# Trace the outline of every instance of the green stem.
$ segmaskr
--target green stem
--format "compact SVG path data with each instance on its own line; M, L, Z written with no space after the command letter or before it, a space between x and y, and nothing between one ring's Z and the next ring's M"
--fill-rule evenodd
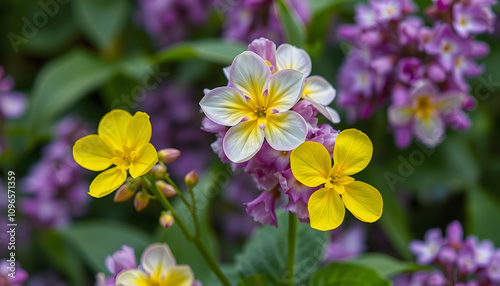
M194 233L195 238L196 238L200 237L201 233L201 229L198 218L197 214L196 203L196 199L192 188L190 186L188 190L191 196L192 204L191 209L191 213L194 221L195 227L195 235Z
M288 253L287 257L286 280L286 285L289 285L293 286L294 271L295 251L296 245L297 225L297 221L296 217L293 213L289 212L289 218L288 241Z
M179 226L181 230L184 235L188 240L193 242L197 249L200 254L208 266L217 277L223 286L231 286L229 281L220 268L216 260L212 256L207 249L199 235L193 236L184 223L175 211L170 203L165 197L157 188L150 178L146 175L147 176L143 176L144 180L150 189L159 200L162 205L167 211L171 211L173 217L175 221ZM195 214L192 216L195 220L195 224L199 224ZM174 189L178 190L177 186L173 184ZM197 225L197 229L199 229L199 225Z
M172 181L168 174L165 177L164 175L165 180L173 187L176 192L177 195L183 202L187 207L191 207L191 206L182 193L173 180Z

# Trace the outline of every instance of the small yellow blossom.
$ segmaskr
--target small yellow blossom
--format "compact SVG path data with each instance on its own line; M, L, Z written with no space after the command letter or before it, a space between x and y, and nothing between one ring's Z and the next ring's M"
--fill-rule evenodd
M373 151L373 146L367 135L356 129L349 129L341 132L336 139L333 155L334 165L331 164L331 156L323 145L310 141L305 142L291 152L291 167L293 174L298 181L309 187L325 186L312 194L308 202L309 215L312 228L325 231L337 228L343 221L346 207L355 217L364 222L374 222L382 216L383 202L380 192L371 185L358 181L351 177L366 167L371 159Z
M94 197L99 198L109 194L121 186L127 179L127 170L134 179L145 174L157 163L158 159L157 153L153 145L149 143L152 134L152 130L148 115L143 112L138 112L133 116L126 111L118 109L106 114L101 120L98 127L98 134L94 134L83 137L76 142L73 148L73 155L76 162L84 168L94 171L103 171L92 182L89 189L89 194ZM114 167L108 169L112 164Z

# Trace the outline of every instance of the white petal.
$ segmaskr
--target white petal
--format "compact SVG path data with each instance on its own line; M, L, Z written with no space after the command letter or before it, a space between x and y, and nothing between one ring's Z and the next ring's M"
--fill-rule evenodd
M200 102L200 106L207 117L216 123L227 126L233 126L240 122L247 114L253 110L248 106L248 102L244 95L236 89L231 87L220 87L212 90L206 94Z
M327 80L320 76L312 76L307 78L305 83L304 88L303 94L309 98L309 99L313 100L318 103L325 106L330 104L334 99L336 95L336 91L333 87Z
M258 120L251 120L242 122L230 128L224 137L223 142L223 148L226 155L232 162L239 163L247 161L253 157L261 148L264 140L264 131L259 127Z
M188 265L180 265L174 267L170 269L167 275L163 281L164 285L186 286L190 286L193 284L194 280L194 275L191 269Z
M227 80L230 81L230 74L231 66L228 66L223 68L223 72Z
M130 286L143 285L147 285L148 282L149 284L149 279L146 273L143 272L139 270L126 270L119 273L116 279L116 285L119 286Z
M280 70L270 78L267 95L263 99L264 105L269 109L274 109L280 112L283 112L287 111L295 105L301 97L303 89L304 77L302 73L295 70Z
M174 257L169 247L165 244L156 243L150 246L145 250L141 258L141 266L150 277L158 278L163 277L168 273L169 269L175 266L176 262Z
M389 107L388 112L388 119L391 124L395 126L400 126L407 125L413 116L414 114L413 109L409 106L404 105L402 106L393 106Z
M440 95L436 100L436 108L441 112L445 113L461 107L465 99L465 95L461 92L457 91L451 91Z
M278 70L289 69L294 69L299 71L303 73L306 77L310 75L312 66L311 59L306 51L293 46L288 44L283 44L278 47L277 52L277 64Z
M303 117L293 111L286 111L288 112L267 115L267 122L264 129L265 137L270 146L274 149L280 151L289 151L294 149L305 141L307 133L307 125Z
M324 106L314 101L307 96L304 98L311 103L317 111L321 113L324 117L333 123L340 123L340 117L337 111L327 106Z
M256 54L252 52L246 51L237 56L234 60L230 72L230 83L245 95L255 100L263 95L265 89L271 74L271 72L268 66L264 60Z
M438 91L435 85L429 80L419 80L414 84L412 90L411 88L410 95L413 97L428 96L432 97L438 93Z
M444 133L444 124L441 118L437 113L434 113L427 118L423 118L415 121L414 131L417 138L428 147L434 147L442 141Z

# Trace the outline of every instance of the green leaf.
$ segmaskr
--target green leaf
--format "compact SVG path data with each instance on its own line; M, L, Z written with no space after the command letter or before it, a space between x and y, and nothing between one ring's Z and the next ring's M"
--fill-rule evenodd
M235 57L247 49L245 44L218 39L205 39L201 40L181 43L170 47L158 53L154 58L154 62L162 62L183 61L193 59L200 59L219 64L227 65L231 64Z
M73 51L47 64L41 71L36 78L32 97L30 125L32 132L41 126L49 123L55 117L69 108L85 95L99 86L112 76L115 69L114 65L100 60L90 53L82 51Z
M107 272L105 265L105 258L121 248L122 245L127 245L135 249L136 255L141 253L148 245L152 243L147 234L131 226L120 222L110 221L90 221L88 222L76 223L66 230L62 231L63 236L68 239L80 253L94 272Z
M49 231L41 234L40 243L48 259L55 269L67 276L72 285L79 286L85 285L84 274L84 269L82 264L74 250L63 237L61 234L53 231Z
M244 277L238 284L238 286L266 286L270 285L268 280L267 276L263 275L251 275L253 276Z
M281 24L284 31L286 42L287 42L298 47L303 47L307 36L306 32L306 28L304 24L300 18L294 13L294 9L291 7L289 3L282 0L275 1L274 9L276 10L278 18Z
M310 280L309 286L322 286L326 285L345 286L350 286L354 285L359 286L388 286L392 284L388 279L380 277L376 270L367 267L351 264L333 263L320 269L313 274Z
M245 276L249 276L258 274L267 275L272 285L275 285L286 278L287 241L288 223L288 213L282 212L278 214L278 223L280 227L264 226L256 231L245 247L241 255L237 257L236 262L239 271ZM294 280L297 284L302 283L315 271L319 263L323 257L324 250L328 242L327 233L312 229L309 224L303 223L299 223L297 227L297 235L294 272Z
M467 205L468 216L467 225L468 233L472 233L476 235L481 239L491 239L496 245L500 245L500 232L498 231L500 228L500 220L497 219L500 217L500 203L496 198L489 194L484 190L478 187L475 187L467 191L467 199L468 207Z
M311 10L313 15L315 15L318 13L322 13L330 10L334 7L349 2L349 0L312 0L310 1L311 5Z
M80 28L95 45L102 50L109 49L129 18L130 5L130 1L118 0L74 0L72 4L75 19Z
M427 267L419 265L413 262L409 262L401 261L387 255L379 253L369 253L361 256L353 260L349 261L349 263L372 268L377 271L380 276L388 278L394 275L405 272L411 272L428 269Z

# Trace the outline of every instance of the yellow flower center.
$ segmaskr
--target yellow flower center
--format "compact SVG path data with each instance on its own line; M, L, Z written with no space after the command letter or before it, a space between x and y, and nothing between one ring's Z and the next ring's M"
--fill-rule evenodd
M460 25L465 26L466 25L466 21L465 17L462 17L460 21Z
M267 108L262 106L258 106L254 111L258 118L265 118L266 116L266 114Z
M116 150L117 156L113 157L111 160L112 164L113 164L120 168L124 170L128 170L133 162L136 155L136 151L131 151L127 146L123 146L123 152Z
M420 118L422 118L426 119L431 115L434 110L434 106L432 101L430 97L428 96L422 96L417 99L415 110L416 115Z

